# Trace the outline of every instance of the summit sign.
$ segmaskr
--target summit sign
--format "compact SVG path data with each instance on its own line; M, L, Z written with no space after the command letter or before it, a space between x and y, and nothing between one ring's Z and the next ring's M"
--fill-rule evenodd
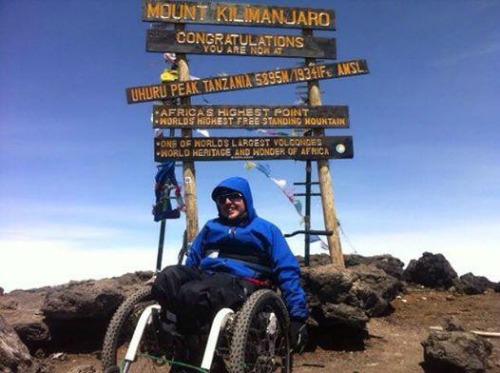
M265 56L327 58L336 59L336 40L332 38L312 37L300 35L288 35L237 33L209 32L194 30L171 31L171 30L151 29L147 31L146 48L147 52L167 52L201 54Z
M269 159L273 160L286 159L304 160L311 159L332 159L353 158L352 136L332 136L310 137L222 137L200 138L155 138L154 145L156 162L163 162L169 160L178 160L183 161L187 160L208 161L237 160L256 160Z
M311 107L295 106L258 106L236 105L228 106L224 105L193 105L187 106L153 105L153 128L216 128L220 129L233 128L249 128L253 129L266 128L349 128L348 106L315 106Z
M243 26L277 27L311 29L335 30L335 14L333 10L323 9L297 8L261 5L204 2L153 0L142 0L142 20L148 22L183 23Z
M272 86L316 80L328 79L352 76L369 73L366 60L352 60L327 64L305 66L288 69L265 71L220 77L215 77L202 79L151 85L145 86L132 87L126 89L127 100L129 104L153 101L162 101L172 98L228 91Z

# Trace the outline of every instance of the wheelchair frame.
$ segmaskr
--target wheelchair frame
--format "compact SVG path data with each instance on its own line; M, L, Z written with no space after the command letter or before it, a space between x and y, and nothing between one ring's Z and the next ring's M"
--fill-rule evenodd
M230 347L229 366L229 373L259 372L258 367L249 371L245 361L247 354L246 348L252 347L251 357L257 354L255 365L265 366L267 372L269 367L278 368L281 373L290 373L292 369L292 363L289 338L288 334L289 322L288 312L281 298L275 291L268 289L262 289L253 293L236 314L231 308L224 308L218 311L212 323L201 365L199 370L209 372L217 349L220 336L225 330L229 318L233 319L234 334L231 339ZM150 288L145 288L136 293L129 298L119 307L110 323L104 340L102 361L104 372L119 372L128 373L137 358L140 345L147 327L153 324L154 313L160 311L161 307L157 304L148 305L142 312L138 320L126 351L121 371L118 365L117 351L119 347L119 337L120 331L124 326L125 321L130 315L134 306L152 300L150 293ZM250 344L249 337L258 329L256 324L259 313L269 314L269 323L260 327L261 334L250 338L264 344L270 351L262 351L262 345L254 349ZM276 340L271 340L270 335L275 332L279 329L280 342L276 348ZM269 324L273 318L275 323L273 331ZM282 355L275 355L277 351ZM275 361L277 356L279 361ZM265 331L261 330L263 326Z
M213 321L201 365L201 368L209 371L212 364L220 333L223 330L228 319L235 312L229 308L222 308L216 315ZM162 309L159 305L151 305L146 308L141 315L125 355L123 373L128 373L128 368L136 358L137 351L145 329L148 324L152 323L153 310L155 309L159 311Z

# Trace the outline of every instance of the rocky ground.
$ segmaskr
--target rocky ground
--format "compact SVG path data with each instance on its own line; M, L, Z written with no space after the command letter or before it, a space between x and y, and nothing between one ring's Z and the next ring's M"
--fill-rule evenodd
M407 294L397 298L392 303L396 311L387 317L373 318L368 324L369 337L362 349L326 350L319 347L314 351L295 356L294 373L329 373L333 372L346 373L419 373L424 372L420 364L423 360L423 349L420 342L429 336L429 327L441 325L446 317L454 316L460 319L468 330L500 332L500 294L490 291L485 294L471 296L457 295L447 291L438 291L420 288L411 288ZM76 366L90 366L99 368L98 351L93 354L77 355L67 354L52 360L57 373L66 373ZM488 338L494 347L487 372L500 372L500 338ZM94 372L90 370L84 373Z
M327 372L345 372L400 373L423 372L424 351L421 342L429 337L432 327L442 326L449 317L458 320L467 331L500 332L500 293L490 286L483 291L484 279L478 278L479 288L475 295L464 295L470 292L470 276L462 279L461 290L458 286L456 274L452 275L455 285L445 290L399 281L403 277L402 265L396 258L374 257L369 269L362 266L340 272L333 270L321 263L324 258L316 258L315 268L304 272L304 278L312 309L316 311L316 318L321 325L329 325L332 319L359 326L360 318L333 312L331 307L324 307L327 303L357 304L352 315L369 315L362 324L366 330L363 338L352 334L352 329L338 330L327 335L321 333L327 327L311 328L311 339L316 342L303 355L294 355L294 373ZM135 273L118 278L67 284L61 287L34 289L30 291L16 291L0 296L0 372L23 372L27 369L2 370L2 335L5 340L5 324L14 326L17 333L31 341L30 351L37 367L33 372L42 373L94 373L102 371L99 358L101 342L110 309L115 309L125 296L136 290L150 277L150 273ZM486 338L493 346L485 372L500 372L500 338ZM428 273L436 273L436 257L424 256L416 267L427 261L433 265L433 270L425 268ZM435 278L440 283L448 278L448 263L438 265L442 274ZM331 287L345 288L347 283L349 292L340 294ZM100 321L89 324L90 318L108 314ZM348 258L355 266L367 258ZM386 276L381 267L393 276ZM84 327L79 326L84 318L86 323ZM47 333L52 336L47 343ZM65 328L72 333L64 333Z
M471 296L463 295L458 295L448 291L440 291L418 287L411 287L406 294L397 297L392 303L396 310L389 316L371 319L368 324L369 338L365 343L364 348L360 350L329 351L321 349L303 354L295 359L295 372L300 373L324 372L401 373L424 372L420 364L423 360L423 349L420 343L430 334L429 327L442 325L445 319L453 316L461 320L466 329L483 331L500 332L500 294L489 291L484 294ZM500 338L488 338L494 347L487 372L500 372Z

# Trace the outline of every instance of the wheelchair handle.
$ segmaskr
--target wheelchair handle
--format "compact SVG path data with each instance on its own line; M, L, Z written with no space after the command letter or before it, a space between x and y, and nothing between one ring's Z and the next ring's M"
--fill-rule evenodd
M290 237L294 236L298 234L303 234L318 235L331 236L333 235L333 231L319 230L298 230L291 233L285 234L284 233L284 237Z

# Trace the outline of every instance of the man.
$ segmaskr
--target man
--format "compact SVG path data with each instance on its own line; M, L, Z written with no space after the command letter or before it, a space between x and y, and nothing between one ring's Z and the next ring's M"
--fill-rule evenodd
M153 285L153 294L163 308L175 314L177 318L177 332L184 336L185 348L183 359L193 364L199 364L205 347L196 336L208 333L213 318L220 309L226 307L236 309L241 306L251 293L272 283L280 288L291 319L290 331L292 347L297 351L302 351L307 338L305 324L308 314L305 293L300 284L300 268L285 239L280 230L273 224L257 216L254 206L250 187L246 179L238 177L232 177L221 182L212 192L212 198L216 204L220 216L207 222L194 241L189 251L185 265L169 266L159 273ZM197 346L198 354L194 351Z

